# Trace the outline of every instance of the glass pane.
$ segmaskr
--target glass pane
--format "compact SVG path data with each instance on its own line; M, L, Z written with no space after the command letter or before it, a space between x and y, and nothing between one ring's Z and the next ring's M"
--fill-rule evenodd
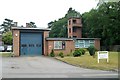
M90 43L94 43L94 40L90 40L89 39Z
M55 44L54 49L58 49L58 45L57 47Z
M78 41L75 41L75 48L79 48L79 44Z
M54 41L54 49L62 49L62 41Z
M57 41L54 41L54 49L55 49L59 48L57 46Z
M85 45L89 45L89 40L85 40Z
M85 48L87 48L91 45L85 45Z
M79 43L79 47L81 48L84 48L84 43Z
M75 44L76 46L78 43L78 41L76 41Z
M59 49L62 49L62 41L59 41Z
M75 45L75 48L79 48L79 45Z
M90 45L89 40L85 40L85 48L88 48Z
M83 40L78 40L79 43L83 43L85 41Z
M94 46L94 43L90 43L91 46Z

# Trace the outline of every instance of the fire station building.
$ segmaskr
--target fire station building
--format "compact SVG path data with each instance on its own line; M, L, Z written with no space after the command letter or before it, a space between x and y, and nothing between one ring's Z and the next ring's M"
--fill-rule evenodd
M13 37L13 54L16 56L36 56L45 55L45 56L49 55L52 49L53 49L55 54L57 54L61 52L63 52L65 56L66 55L70 53L76 49L79 48L87 48L91 45L96 46L94 47L98 50L100 50L100 38L82 38L82 27L81 18L69 18L68 20L68 24L67 28L68 32L68 38L50 38L49 35L50 29L33 28L25 27L12 27Z

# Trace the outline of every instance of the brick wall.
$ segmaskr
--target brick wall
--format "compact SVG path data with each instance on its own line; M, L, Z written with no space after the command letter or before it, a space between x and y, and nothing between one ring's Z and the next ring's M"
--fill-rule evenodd
M19 45L19 38L20 40L19 36L20 38L20 34L19 30L13 30L13 52L15 56L19 56L19 50L20 52L19 47L20 43Z
M73 37L73 32L72 25L69 25L69 20L68 22L68 38L71 37ZM70 30L71 28L71 32ZM70 19L70 21L71 21L71 20Z
M61 52L65 53L63 54L66 55L75 50L75 48L73 40L66 40L65 43L65 49L62 50L58 49L54 49L54 42L55 41L51 40L46 41L48 42L48 53L49 55L53 48L54 50L54 52L56 55L60 53Z
M73 36L76 36L78 38L82 38L82 28L78 27L76 28L76 32L73 32Z
M96 49L99 50L100 50L100 39L95 39L95 43L94 44Z
M47 37L49 37L49 31L44 31L43 34L43 40L44 44L43 42L44 49L43 53L46 57L48 55L48 51L47 53L48 47L47 48L48 44L46 40Z

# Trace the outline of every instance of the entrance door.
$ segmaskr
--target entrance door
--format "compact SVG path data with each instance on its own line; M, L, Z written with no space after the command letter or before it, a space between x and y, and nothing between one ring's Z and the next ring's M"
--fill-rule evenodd
M36 32L21 32L21 36L20 39L21 37L20 42L20 51L21 55L42 55L42 33Z

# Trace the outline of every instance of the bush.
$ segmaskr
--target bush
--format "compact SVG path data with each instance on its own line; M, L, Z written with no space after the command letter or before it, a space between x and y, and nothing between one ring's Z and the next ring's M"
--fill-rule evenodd
M82 48L81 48L78 50L82 52L82 56L83 55L85 54L85 50Z
M51 57L55 57L54 51L53 48L50 54Z
M89 54L92 56L96 55L95 54L95 52L96 50L94 46L89 46L91 47L88 47Z
M73 56L76 57L81 56L82 52L78 49L79 50L75 50L73 53Z
M2 38L2 42L3 40L4 44L11 45L13 44L13 40L12 33L10 30L9 32L3 33Z
M60 52L59 55L61 58L64 58L64 56L62 52Z

